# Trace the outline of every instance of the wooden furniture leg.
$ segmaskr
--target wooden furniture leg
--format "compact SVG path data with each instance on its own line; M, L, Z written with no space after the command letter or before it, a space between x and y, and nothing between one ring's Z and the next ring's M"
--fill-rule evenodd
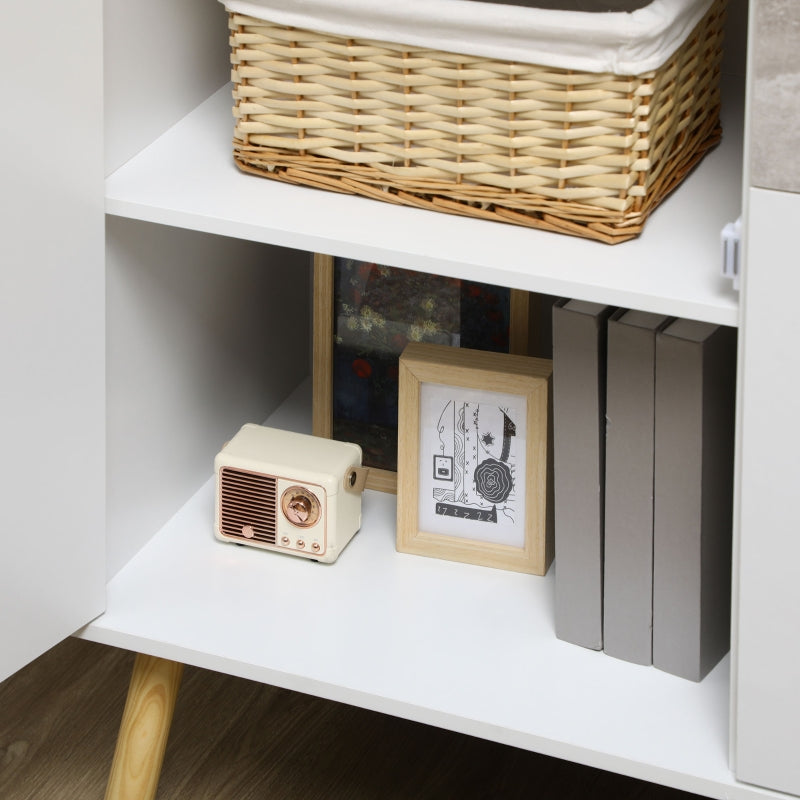
M106 792L105 800L154 800L183 669L183 664L138 653L134 665Z

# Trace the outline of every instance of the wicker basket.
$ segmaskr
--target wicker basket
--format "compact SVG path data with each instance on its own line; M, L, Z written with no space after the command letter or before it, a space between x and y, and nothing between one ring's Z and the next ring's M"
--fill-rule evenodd
M235 108L234 157L240 169L271 178L413 206L508 222L615 243L638 236L648 215L719 139L719 82L724 0L717 0L674 55L659 69L635 76L590 73L505 62L299 30L232 13L230 19Z

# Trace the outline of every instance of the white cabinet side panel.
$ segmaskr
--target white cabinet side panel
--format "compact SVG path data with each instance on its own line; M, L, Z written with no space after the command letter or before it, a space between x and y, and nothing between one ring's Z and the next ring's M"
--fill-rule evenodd
M244 422L261 422L308 373L310 266L309 254L158 225L110 218L107 225L108 407L108 575L113 576L183 504L213 468L213 457Z
M0 471L0 677L6 677L100 613L105 601L104 559L104 363L102 101L102 3L96 0L60 4L43 0L4 5L0 11L0 95L3 99L3 118L0 133L0 433L4 453Z
M230 73L226 9L216 0L135 0L104 0L105 74L106 174L112 172L156 138L227 81Z
M800 507L798 503L798 478L800 474L800 420L798 416L800 317L796 300L800 295L800 262L796 249L796 220L800 218L800 195L756 189L750 189L743 324L741 519L738 630L738 672L736 698L736 774L740 780L800 795L800 611L800 582L796 574L800 558Z

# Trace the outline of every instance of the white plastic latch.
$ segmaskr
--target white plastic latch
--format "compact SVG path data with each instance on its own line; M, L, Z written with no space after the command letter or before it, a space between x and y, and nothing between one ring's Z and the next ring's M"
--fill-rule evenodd
M722 255L723 264L722 269L723 276L732 279L734 290L739 290L741 266L741 217L734 222L726 224L721 233Z

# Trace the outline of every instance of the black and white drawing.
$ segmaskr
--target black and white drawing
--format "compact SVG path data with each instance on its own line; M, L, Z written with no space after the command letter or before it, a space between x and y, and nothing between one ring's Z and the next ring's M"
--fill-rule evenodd
M520 546L523 540L524 515L525 437L524 404L518 396L489 392L477 392L426 383L421 394L422 425L420 439L421 517L425 519L424 530L478 540Z

